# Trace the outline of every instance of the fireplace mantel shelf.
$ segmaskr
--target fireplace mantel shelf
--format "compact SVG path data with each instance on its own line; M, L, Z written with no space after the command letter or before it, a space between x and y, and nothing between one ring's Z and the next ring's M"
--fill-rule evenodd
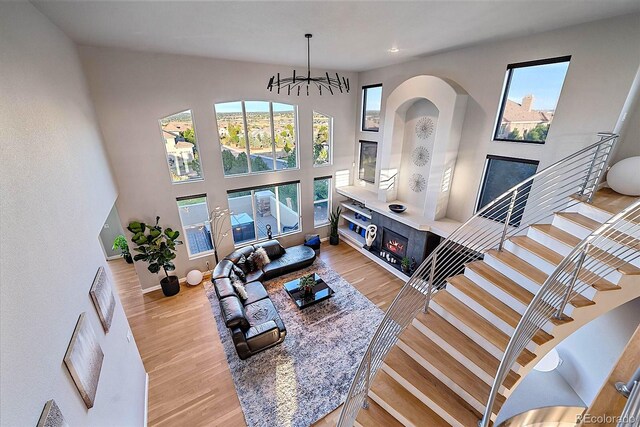
M344 196L355 200L365 205L365 207L387 217L421 231L430 231L443 237L447 237L462 224L460 222L449 218L445 218L438 220L430 220L426 218L419 212L419 208L407 205L408 207L406 211L400 214L392 212L388 209L388 205L394 203L407 204L400 201L382 202L377 199L377 194L364 188L356 186L343 186L335 189L338 193Z

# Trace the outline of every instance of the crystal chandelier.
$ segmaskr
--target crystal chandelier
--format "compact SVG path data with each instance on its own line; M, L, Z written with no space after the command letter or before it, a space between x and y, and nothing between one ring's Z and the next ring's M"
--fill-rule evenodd
M287 90L287 95L296 94L300 97L301 89L309 96L309 87L316 87L321 95L323 94L323 89L333 95L335 90L339 90L340 93L349 92L349 79L344 77L340 77L338 73L335 73L335 77L330 76L328 72L325 72L325 76L319 77L311 77L310 66L310 40L313 34L305 34L307 41L307 71L306 76L302 75L297 75L294 68L292 77L281 78L279 73L271 77L268 83L267 87L271 92L275 88L279 95L281 90Z

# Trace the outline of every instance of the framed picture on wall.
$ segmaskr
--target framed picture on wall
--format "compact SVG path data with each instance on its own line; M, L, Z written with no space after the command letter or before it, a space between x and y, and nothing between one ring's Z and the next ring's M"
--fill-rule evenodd
M359 179L371 183L375 183L377 155L377 142L360 140L359 169Z
M42 412L39 420L36 427L69 427L60 409L56 403L52 398L51 400L47 401Z
M92 408L94 404L98 384L104 357L103 351L89 322L86 318L86 313L82 313L79 318L66 353L64 357L64 362L87 408Z
M111 325L115 308L115 299L110 281L104 267L100 266L97 272L90 290L90 295L94 305L98 314L104 330L107 334Z

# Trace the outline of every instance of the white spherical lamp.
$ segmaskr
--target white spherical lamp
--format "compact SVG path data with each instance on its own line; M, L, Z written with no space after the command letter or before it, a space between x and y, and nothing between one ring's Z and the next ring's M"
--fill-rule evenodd
M546 354L534 367L534 370L541 372L549 372L554 370L560 365L561 361L558 351L554 348Z
M195 286L201 283L203 279L203 274L201 271L197 270L193 270L187 273L186 280L187 284L192 285L190 286Z
M640 196L640 156L635 156L624 159L615 164L607 173L607 184L616 192L624 195L633 196Z

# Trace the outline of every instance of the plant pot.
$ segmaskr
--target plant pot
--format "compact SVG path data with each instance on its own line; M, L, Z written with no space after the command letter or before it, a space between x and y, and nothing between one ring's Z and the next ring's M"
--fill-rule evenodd
M409 276L411 275L411 271L410 267L407 267L401 266L401 269L403 273Z
M123 257L127 264L133 264L133 259L131 254L124 254Z
M180 292L180 287L179 280L177 276L169 276L162 279L160 283L162 288L163 294L166 296L171 296L175 295Z
M329 239L330 246L331 245L338 245L339 243L339 236L337 235L331 235Z

